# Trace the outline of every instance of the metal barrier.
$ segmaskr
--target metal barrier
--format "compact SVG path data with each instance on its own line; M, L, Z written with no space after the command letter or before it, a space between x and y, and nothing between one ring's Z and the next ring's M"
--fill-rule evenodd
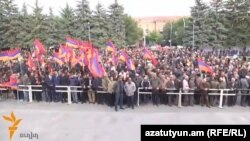
M223 100L224 96L236 96L236 90L230 89L209 89L209 91L208 95L212 96L210 95L220 96L219 107L219 108L223 108ZM173 91L177 91L177 89L166 89L166 91L169 91L164 94L169 95L178 95L178 107L182 107L182 95L194 95L194 89L184 90L180 90L177 92L170 92ZM145 89L143 88L138 88L137 106L138 105L139 107L140 103L139 104L140 100L140 95L148 94L152 95L152 92L142 92L140 91ZM244 89L238 89L238 91L242 91ZM146 88L150 90L153 88ZM246 95L248 95L247 93ZM189 92L186 92L187 91Z
M72 104L71 95L72 92L83 92L82 87L80 86L56 86L55 88L55 92L63 93L67 93L68 104ZM17 91L17 98L19 101L19 91L24 91L22 92L28 91L29 103L33 102L33 99L32 92L42 92L43 90L42 91L42 86L40 85L19 85L19 89ZM108 92L102 91L97 91L97 93L106 93ZM66 88L66 90L62 90L57 88ZM75 89L77 90L74 90L70 89L72 88L77 88ZM39 89L32 89L34 88L41 88ZM79 90L78 91L77 89L81 89Z
M238 92L239 95L249 95L250 89L208 89L209 93L207 93L211 96L220 96L219 101L219 108L223 108L223 98L226 96L236 96L237 92ZM19 89L17 91L17 98L19 101L19 91L28 92L29 101L30 103L33 102L32 92L42 92L42 86L40 85L19 85ZM56 86L55 92L66 93L67 93L68 103L68 104L72 104L71 97L71 93L74 92L83 92L82 87L80 86ZM182 107L182 95L194 95L194 89L184 90L170 89L166 89L166 95L178 95L178 107ZM144 94L151 95L152 95L152 92L143 92L144 88L140 87L137 91L138 95L137 100L137 104L139 107L140 103L140 95L146 95ZM97 91L97 93L106 93L108 92L102 91ZM63 90L59 88L64 88L67 90ZM148 90L152 90L152 88L147 88ZM243 91L248 91L244 93L240 93ZM77 88L74 90L70 89L72 88ZM0 89L1 90L8 90L6 89ZM81 89L79 90L77 90L77 89Z
M7 91L9 89L4 88L0 88L0 94L2 97L2 91ZM8 99L8 94L6 95L7 97Z

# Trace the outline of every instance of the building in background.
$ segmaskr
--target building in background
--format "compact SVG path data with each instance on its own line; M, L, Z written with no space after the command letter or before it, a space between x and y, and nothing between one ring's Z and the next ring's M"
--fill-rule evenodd
M149 33L154 31L160 33L162 32L164 27L166 23L174 22L184 17L180 16L167 16L163 17L157 16L155 17L135 17L135 19L137 22L139 27L147 31L145 32L148 33Z

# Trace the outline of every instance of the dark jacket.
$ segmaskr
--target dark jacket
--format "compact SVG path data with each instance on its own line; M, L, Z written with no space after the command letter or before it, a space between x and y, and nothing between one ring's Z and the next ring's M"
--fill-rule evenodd
M151 85L149 80L142 80L141 85L143 88L147 88L151 86L149 85Z
M102 80L100 78L96 78L92 81L92 85L91 88L96 91L101 90L100 86L101 88L102 86Z
M246 78L242 78L240 81L240 88L243 89L248 89L249 87L249 86L248 82Z
M69 77L66 75L61 77L60 85L67 86L69 85Z
M88 90L89 89L88 86L90 86L90 82L88 81L91 79L87 78L84 78L82 81L82 86L84 90Z
M30 80L31 85L36 85L36 81L34 76L32 76L31 75Z
M60 75L56 76L55 77L54 83L56 86L60 85L61 77Z
M122 81L117 81L114 85L114 90L115 94L117 94L118 95L123 94L124 86L124 82Z
M72 76L69 78L70 86L77 86L78 84L78 77L76 76Z
M45 82L47 88L48 86L49 88L54 87L54 76L50 76L52 77L50 79L48 74L45 78Z

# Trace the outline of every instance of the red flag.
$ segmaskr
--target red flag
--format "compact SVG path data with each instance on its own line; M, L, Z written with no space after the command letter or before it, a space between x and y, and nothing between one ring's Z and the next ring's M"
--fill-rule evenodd
M46 54L46 50L42 43L37 39L36 38L34 42L35 48L35 50L36 54L40 54L41 56L41 54L45 55Z
M29 67L30 68L33 70L35 70L36 66L35 68L35 64L34 61L31 55L29 55L28 59L27 64Z
M154 66L155 64L155 67L158 63L158 62L152 54L147 48L144 48L144 58L146 59L150 59L152 62Z
M9 82L7 82L0 84L0 87L9 87L13 89L17 89L18 87L18 82L17 75L16 74L12 74L9 79Z

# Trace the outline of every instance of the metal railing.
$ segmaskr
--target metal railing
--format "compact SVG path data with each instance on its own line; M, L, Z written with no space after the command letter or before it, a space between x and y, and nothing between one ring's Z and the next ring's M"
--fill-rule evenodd
M236 89L238 90L232 89L209 89L208 95L213 96L220 96L219 101L219 108L223 108L223 100L224 96L236 96L237 93L235 92L240 91L250 91L250 90L246 89ZM194 95L195 93L195 89L182 90L181 88L180 90L174 89L166 89L166 95L178 95L178 107L182 107L182 95ZM139 107L140 103L140 95L149 94L147 95L152 95L152 92L143 92L140 90L144 90L146 89L139 87L137 93L138 91L137 104ZM147 88L147 90L152 90L152 88ZM247 93L245 94L240 94L243 95L250 95ZM173 92L173 91L177 91L178 92Z
M72 104L71 95L72 92L83 92L82 87L80 86L55 86L55 92L62 93L67 93L67 96L68 104ZM30 103L34 101L33 100L32 92L43 92L42 87L41 85L19 85L19 89L17 91L17 98L19 101L19 92L21 91L25 92L26 90L28 93L29 101ZM106 93L108 92L102 91L97 91L97 93ZM34 88L41 88L39 89L32 89ZM62 90L63 87L66 90ZM70 89L72 88L77 88L75 89Z
M249 95L250 89L209 89L208 91L208 95L211 96L219 96L219 108L223 108L223 100L225 96L230 96L245 95ZM166 89L164 94L169 95L177 95L178 97L178 107L182 107L182 96L185 95L195 95L195 89L182 90L181 88L180 90L174 89ZM82 87L80 86L56 86L55 88L55 92L63 93L67 93L68 104L72 104L71 97L71 93L74 92L83 92ZM33 102L32 92L41 92L43 91L41 85L19 85L19 89L17 91L17 98L19 101L19 92L21 91L26 92L24 91L28 92L29 102ZM139 107L140 103L140 96L143 95L152 95L152 88L147 88L147 90L151 90L149 91L141 91L146 89L141 87L137 89L138 96L137 99L137 104ZM97 93L106 93L108 92L102 91L97 91ZM1 90L8 90L6 89L0 89ZM62 90L63 87L66 90ZM72 88L77 88L75 89L70 89ZM241 93L244 91L245 91L245 93Z

